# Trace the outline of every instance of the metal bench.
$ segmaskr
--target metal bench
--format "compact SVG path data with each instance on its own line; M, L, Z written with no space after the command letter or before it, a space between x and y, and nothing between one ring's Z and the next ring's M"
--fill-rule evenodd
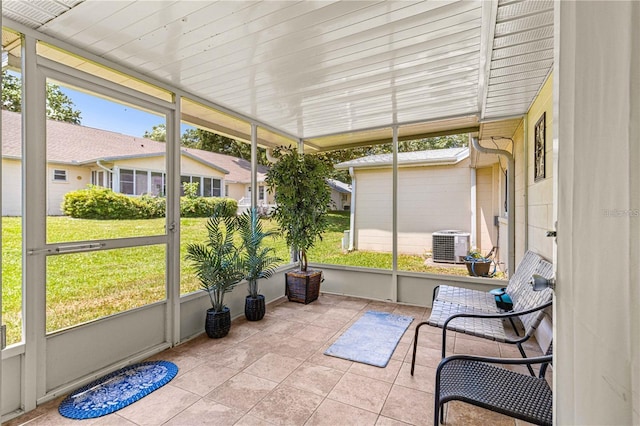
M552 425L552 390L544 377L547 365L552 362L551 347L545 356L523 359L482 357L466 355L453 355L442 360L436 370L434 420L435 426L444 421L444 403L456 400L474 405L515 418L539 425ZM493 364L542 364L539 377L533 377L500 367Z
M442 357L446 357L446 342L447 330L450 330L504 343L516 344L521 355L526 358L522 344L532 336L544 316L544 310L552 305L552 291L549 287L540 291L534 291L530 282L534 273L550 280L553 274L553 265L533 252L527 252L518 266L507 287L507 291L513 302L513 311L503 313L496 305L494 297L490 293L450 286L440 286L434 299L431 314L428 320L417 325L415 332L411 372L413 376L420 328L425 325L443 328ZM524 336L512 337L506 333L503 320L518 318L524 327ZM528 366L531 376L535 375L532 368Z

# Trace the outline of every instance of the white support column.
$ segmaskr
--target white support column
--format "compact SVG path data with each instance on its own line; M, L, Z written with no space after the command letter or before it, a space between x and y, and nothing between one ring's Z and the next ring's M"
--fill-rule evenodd
M258 196L257 173L257 168L258 164L257 157L258 150L257 141L257 133L258 129L256 123L251 123L251 186L251 208L256 208L257 204Z
M392 129L392 143L393 147L392 162L392 301L396 302L398 299L398 279L397 275L398 263L398 228L397 224L398 220L398 140L398 126L394 126Z
M180 225L180 171L181 163L180 140L181 114L181 98L176 95L174 100L175 110L171 112L167 118L166 174L168 178L166 184L167 189L166 202L166 219L167 239L166 256L167 308L166 339L173 345L179 344L181 338L180 333L180 242L181 238Z
M46 257L42 252L28 256L28 250L42 248L46 240L46 189L47 185L46 172L46 111L45 107L46 91L45 77L38 69L36 63L36 39L25 35L22 45L22 148L23 155L22 172L23 190L22 194L23 222L22 230L23 236L22 258L23 262L23 328L25 347L24 361L22 367L22 402L25 412L36 408L36 401L46 393Z

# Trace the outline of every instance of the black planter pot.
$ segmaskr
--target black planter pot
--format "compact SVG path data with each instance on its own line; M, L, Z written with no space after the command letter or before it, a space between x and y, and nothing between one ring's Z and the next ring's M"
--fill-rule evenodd
M250 296L246 296L245 303L245 316L247 320L252 321L257 321L261 320L264 316L266 311L265 301L265 297L262 295L257 295L256 299Z
M229 308L225 307L222 311L215 311L211 308L207 310L205 325L205 330L209 338L220 338L227 335L231 326L231 317Z

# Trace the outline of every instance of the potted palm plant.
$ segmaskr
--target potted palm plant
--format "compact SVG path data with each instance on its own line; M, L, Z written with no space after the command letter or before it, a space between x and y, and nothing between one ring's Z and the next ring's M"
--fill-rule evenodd
M330 206L330 189L326 181L332 168L331 161L322 155L300 153L288 147L280 147L274 150L274 155L278 160L270 167L265 181L271 192L275 194L276 207L271 214L278 223L287 243L296 255L299 269L285 273L287 295L289 300L306 304L318 299L322 272L308 269L307 252L327 228L328 222L326 215Z
M259 293L258 282L259 279L267 279L271 277L281 259L273 255L274 251L273 247L265 247L262 245L265 238L275 236L277 233L271 230L265 231L256 208L254 207L245 211L242 215L238 217L238 230L241 237L243 250L242 257L242 261L248 286L249 293L246 297L245 302L245 317L250 321L256 321L261 320L264 316L266 311L265 302L265 297Z
M230 309L224 305L224 297L226 293L231 291L245 276L240 249L234 241L234 235L237 228L237 222L235 217L228 214L223 204L217 204L212 215L208 220L206 226L208 234L208 241L203 244L188 244L186 259L190 261L199 279L202 290L208 293L212 307L206 311L205 331L210 338L220 338L227 335L231 326Z

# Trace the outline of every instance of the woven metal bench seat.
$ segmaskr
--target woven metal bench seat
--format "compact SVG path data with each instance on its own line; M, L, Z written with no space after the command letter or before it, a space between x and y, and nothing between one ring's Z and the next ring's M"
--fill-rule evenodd
M447 402L455 400L461 401L528 422L541 425L552 425L552 391L545 379L529 376L484 362L489 361L500 363L522 364L526 360L514 359L484 358L460 355L456 355L443 360L437 370L436 377L436 387L434 425L438 425L442 417L442 406ZM526 361L534 361L538 363L551 361L551 356L530 358Z
M534 274L550 279L553 275L553 265L535 253L527 251L510 280L506 290L513 302L513 311L503 313L496 305L494 296L489 293L451 286L439 286L434 296L430 318L418 324L415 329L411 373L414 373L419 333L422 326L427 325L442 328L442 357L446 357L446 348L447 330L450 330L504 343L515 344L523 357L527 356L521 343L531 338L544 316L544 310L551 306L553 294L550 288L535 292L530 282ZM525 335L514 338L506 334L503 320L509 320L516 330L514 319L521 321ZM532 376L536 375L531 366L527 366Z
M460 287L445 285L439 285L437 295L434 301L441 301L460 305L487 313L497 313L501 311L497 307L495 300L495 296L487 292L479 291Z
M505 342L507 339L502 319L498 318L486 318L463 317L456 318L448 323L447 329L500 342ZM443 328L446 320L455 314L463 313L478 314L486 314L487 310L481 310L442 301L437 300L433 302L431 315L427 321L428 325L436 327Z

